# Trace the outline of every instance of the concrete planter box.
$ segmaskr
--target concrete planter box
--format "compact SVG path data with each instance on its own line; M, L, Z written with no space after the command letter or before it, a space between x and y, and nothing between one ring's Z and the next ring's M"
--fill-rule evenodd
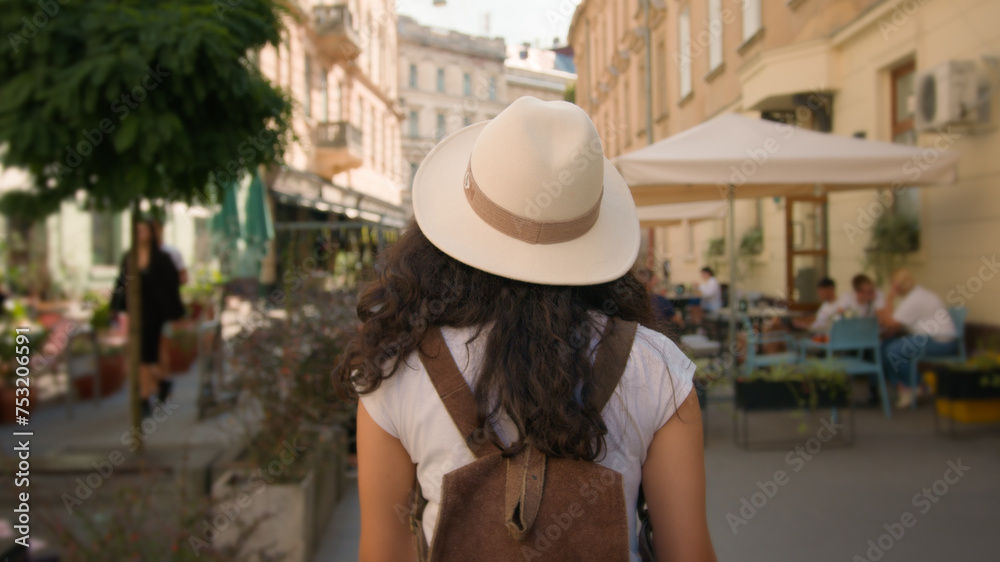
M222 502L217 508L212 526L217 531L212 544L221 547L230 546L239 541L240 549L239 560L261 561L260 553L283 555L286 562L311 562L337 502L343 494L347 460L346 430L339 426L310 428L314 437L309 447L295 463L304 463L305 475L300 481L286 482L269 476L282 470L276 463L260 468L245 460L245 448L234 449L216 464L212 472L211 494L214 501ZM254 529L241 538L241 530L255 525Z
M221 502L216 509L211 523L216 532L212 540L213 546L222 548L239 545L238 559L252 562L270 560L277 556L288 562L311 562L315 548L316 476L312 469L300 481L292 483L266 482L258 470L236 468L227 471L212 485L212 500Z

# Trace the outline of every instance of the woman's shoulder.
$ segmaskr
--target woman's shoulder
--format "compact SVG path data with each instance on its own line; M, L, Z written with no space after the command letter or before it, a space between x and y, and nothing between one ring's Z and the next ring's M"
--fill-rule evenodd
M632 352L637 359L653 362L662 362L673 368L686 369L693 367L693 363L679 347L667 336L662 333L640 324L637 329Z

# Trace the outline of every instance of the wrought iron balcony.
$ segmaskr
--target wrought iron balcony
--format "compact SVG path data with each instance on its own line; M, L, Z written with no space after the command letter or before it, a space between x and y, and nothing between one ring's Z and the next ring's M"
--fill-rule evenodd
M358 57L361 50L360 39L353 26L352 14L346 4L334 4L313 6L313 26L318 37L317 42L320 49L334 60L352 60Z
M321 122L315 126L315 154L316 172L325 177L361 166L363 162L363 136L361 130L348 122Z

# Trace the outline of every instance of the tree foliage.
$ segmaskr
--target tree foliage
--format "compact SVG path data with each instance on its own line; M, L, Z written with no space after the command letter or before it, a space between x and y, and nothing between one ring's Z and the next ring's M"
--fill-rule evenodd
M288 140L290 99L272 85L247 58L247 54L280 41L284 1L278 0L6 0L0 14L0 27L7 37L0 44L0 164L28 169L36 179L33 191L8 193L0 202L0 211L40 217L57 210L59 202L83 190L94 207L118 210L139 199L204 200L207 185L223 185L245 171L278 160Z

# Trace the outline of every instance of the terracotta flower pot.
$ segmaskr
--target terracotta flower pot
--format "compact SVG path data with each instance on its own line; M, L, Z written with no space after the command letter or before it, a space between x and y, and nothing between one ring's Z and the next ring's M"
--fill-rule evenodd
M123 387L125 380L123 356L115 356L101 357L99 364L100 388L102 398L112 395ZM89 375L73 379L77 397L83 400L93 398L95 394L95 379L93 375Z
M117 354L99 357L99 371L102 377L102 386L106 380L109 387L115 391L121 388L124 384L126 379L124 355Z
M0 387L0 411L0 423L6 424L15 422L15 408L16 388Z

